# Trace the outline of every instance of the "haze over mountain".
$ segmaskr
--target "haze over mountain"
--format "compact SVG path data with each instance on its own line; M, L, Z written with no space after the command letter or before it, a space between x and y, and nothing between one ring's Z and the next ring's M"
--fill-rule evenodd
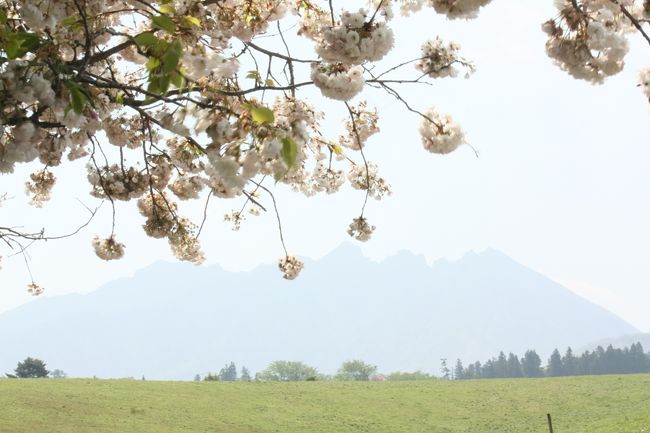
M641 343L646 350L650 349L650 333L638 333L634 334L630 334L612 338L607 338L591 342L580 349L583 351L587 350L591 351L595 349L599 346L605 348L610 345L611 345L615 348L623 349L637 343Z
M520 354L533 347L545 358L554 347L584 347L588 342L639 332L635 328L613 314L496 251L469 253L456 262L441 260L429 266L423 258L404 251L379 263L366 259L356 247L346 243L317 262L309 261L297 281L283 281L275 265L266 265L249 272L227 272L217 266L196 267L181 263L157 263L138 272L131 278L116 280L87 295L70 295L40 299L0 315L0 373L11 372L18 361L30 355L45 360L50 368L61 368L71 376L136 377L143 375L151 379L191 379L195 374L216 371L231 361L257 372L276 359L299 360L318 367L321 372L333 373L344 360L359 358L378 365L381 372L421 370L438 373L441 358L477 361L496 355L500 349Z

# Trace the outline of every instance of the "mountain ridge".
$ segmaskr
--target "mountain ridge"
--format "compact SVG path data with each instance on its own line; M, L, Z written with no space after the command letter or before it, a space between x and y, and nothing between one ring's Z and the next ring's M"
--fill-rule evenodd
M467 362L490 357L502 350L520 353L534 347L543 355L562 345L583 345L590 341L639 332L623 320L494 249L469 253L454 261L437 261L428 266L423 256L403 251L376 263L365 257L360 249L350 244L338 247L319 260L306 260L306 266L297 281L283 281L275 265L265 264L247 272L228 272L218 265L199 267L187 264L158 262L136 272L132 277L115 280L87 294L44 298L0 315L0 372L9 371L25 356L36 356L74 376L133 377L188 379L199 373L217 370L230 360L258 371L274 359L296 359L315 365L323 372L333 372L345 359L360 358L378 365L384 371L421 369L437 373L439 358L460 358Z

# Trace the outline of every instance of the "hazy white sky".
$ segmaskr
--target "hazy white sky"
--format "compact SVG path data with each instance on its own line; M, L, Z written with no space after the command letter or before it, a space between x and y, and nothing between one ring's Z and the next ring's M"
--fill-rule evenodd
M649 47L635 38L625 71L599 87L576 81L554 66L544 52L545 37L539 24L555 14L552 1L495 0L476 21L451 23L429 12L395 23L397 47L392 54L393 61L417 57L421 41L439 36L460 42L465 56L475 61L479 70L471 79L439 80L434 88L402 88L401 94L422 110L432 105L452 114L463 126L471 144L481 152L478 160L468 146L448 156L431 155L422 148L416 126L419 119L402 109L400 104L374 90L367 90L364 97L380 108L382 132L368 143L367 154L393 186L394 196L368 205L367 217L378 227L371 242L362 245L365 255L377 260L403 249L422 254L429 260L460 257L466 251L493 247L609 309L645 331L650 331L650 228L650 205L648 190L650 183L650 106L637 86L639 69L649 66ZM35 279L45 287L47 296L92 290L109 280L128 275L154 261L171 258L166 242L147 238L140 229L141 219L131 205L118 207L117 237L128 245L125 260L105 264L94 256L90 243L94 234L105 235L110 232L110 208L105 205L90 227L74 238L35 246L29 251ZM290 253L318 258L350 238L344 231L362 203L359 191L313 198L299 196L280 187L278 197ZM247 218L238 233L222 222L223 214L242 205L240 201L213 200L203 241L209 263L218 263L228 269L248 269L277 259L281 253L273 214ZM44 225L54 234L74 227L87 216L77 197L91 206L82 162L54 170L59 178L52 202L39 211L28 207L22 184L33 167L21 169L13 176L0 176L0 192L9 191L15 197L0 210L1 222L39 228ZM0 278L0 312L31 300L24 288L29 279L20 257L4 258ZM345 119L340 104L324 103L321 108L333 114L327 128L335 139L341 131L339 120ZM191 210L200 215L200 203ZM320 96L312 102L322 104Z

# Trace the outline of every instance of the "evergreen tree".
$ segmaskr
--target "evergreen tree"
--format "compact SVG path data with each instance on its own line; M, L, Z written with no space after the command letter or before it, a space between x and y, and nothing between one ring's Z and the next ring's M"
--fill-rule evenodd
M507 376L507 360L505 355L503 351L502 350L499 354L499 355L494 364L495 370L495 377L502 378L508 377Z
M507 377L515 378L519 378L523 376L521 365L518 357L514 353L509 353L507 364Z
M250 375L250 373L247 367L245 366L243 366L241 370L241 374L240 379L242 381L251 381L252 379Z
M468 365L468 366L465 370L465 379L473 379L478 377L476 371L475 366L476 365L472 363Z
M28 357L23 362L19 362L15 370L15 376L18 378L44 378L48 376L49 372L46 368L46 364L42 360L34 358Z
M525 377L540 377L544 375L541 369L541 359L537 353L533 350L527 350L524 356L521 361L522 369L523 373Z
M482 373L482 366L481 362L477 361L474 364L475 375L474 378L482 378L484 377Z
M453 374L455 380L462 380L466 378L466 373L462 363L460 359L457 359Z
M564 375L564 370L561 356L557 347L552 353L548 361L547 372L548 375L553 377L562 376Z
M562 364L564 373L564 375L571 376L578 374L578 361L574 356L571 347L568 347L562 360Z
M494 359L489 359L491 360L486 361L482 368L482 377L485 378L495 378L496 376L496 372Z
M220 370L219 376L219 380L224 381L236 381L237 379L237 370L236 366L234 362L231 362L231 363Z
M630 347L630 356L632 368L632 373L645 373L650 372L650 354L648 355L645 354L642 344L638 342Z
M442 376L444 379L449 380L450 378L451 372L447 364L447 359L442 357L441 362L441 366L440 368Z

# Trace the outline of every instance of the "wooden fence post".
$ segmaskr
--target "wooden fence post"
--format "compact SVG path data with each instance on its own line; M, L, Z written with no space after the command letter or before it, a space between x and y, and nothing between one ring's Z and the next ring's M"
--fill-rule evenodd
M549 413L547 413L547 418L549 430L549 433L554 433L553 428L551 414Z

